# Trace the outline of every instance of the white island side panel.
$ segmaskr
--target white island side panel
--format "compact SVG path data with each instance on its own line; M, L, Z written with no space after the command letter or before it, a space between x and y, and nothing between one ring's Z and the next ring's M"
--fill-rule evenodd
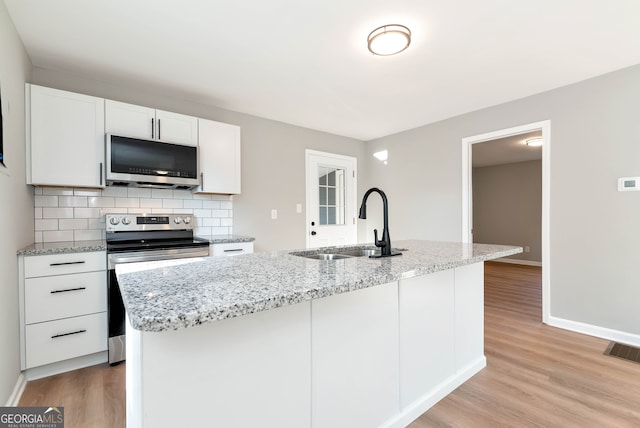
M129 328L127 332L127 363L139 373L131 376L133 382L139 385L127 385L127 427L159 428L185 426L204 426L237 427L264 426L291 427L309 426L311 401L310 369L310 302L303 303L181 330L161 332L142 332Z

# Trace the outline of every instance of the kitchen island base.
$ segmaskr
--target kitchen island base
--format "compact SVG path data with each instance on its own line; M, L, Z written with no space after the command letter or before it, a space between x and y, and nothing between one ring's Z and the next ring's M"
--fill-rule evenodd
M148 332L127 328L127 427L223 426L228 427L340 427L405 426L485 366L483 331L483 266L481 262L295 304L179 330Z

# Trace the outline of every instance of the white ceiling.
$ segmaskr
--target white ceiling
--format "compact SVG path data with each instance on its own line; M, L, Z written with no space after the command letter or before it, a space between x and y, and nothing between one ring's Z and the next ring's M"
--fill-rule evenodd
M355 138L366 141L500 103L516 99L640 63L640 0L462 0L454 1L396 0L4 0L34 66L65 71L118 85L158 91L166 95ZM408 26L414 34L410 48L394 57L375 57L367 51L366 36L377 26L394 23Z
M536 131L528 133L497 139L472 145L472 165L474 168L529 161L538 160L542 159L542 147L531 147L526 145L526 140L536 137L541 137L541 131Z

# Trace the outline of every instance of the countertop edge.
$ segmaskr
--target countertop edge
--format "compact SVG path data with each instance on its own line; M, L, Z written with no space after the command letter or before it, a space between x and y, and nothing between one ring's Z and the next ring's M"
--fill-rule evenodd
M62 242L42 244L40 243L32 244L17 251L16 256L29 256L48 255L72 253L89 252L106 251L106 241L70 241L68 242Z

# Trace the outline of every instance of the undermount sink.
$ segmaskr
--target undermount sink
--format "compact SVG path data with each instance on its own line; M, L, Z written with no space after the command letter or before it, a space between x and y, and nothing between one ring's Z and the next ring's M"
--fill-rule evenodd
M291 255L312 259L323 260L332 260L345 259L357 257L380 257L381 253L380 249L370 248L328 248L321 252L317 253L312 251L292 252ZM399 254L398 251L407 251L403 249L392 249L392 254Z
M303 255L291 253L295 255L311 259L326 260L331 260L344 259L353 257L353 256L341 254L325 253Z

